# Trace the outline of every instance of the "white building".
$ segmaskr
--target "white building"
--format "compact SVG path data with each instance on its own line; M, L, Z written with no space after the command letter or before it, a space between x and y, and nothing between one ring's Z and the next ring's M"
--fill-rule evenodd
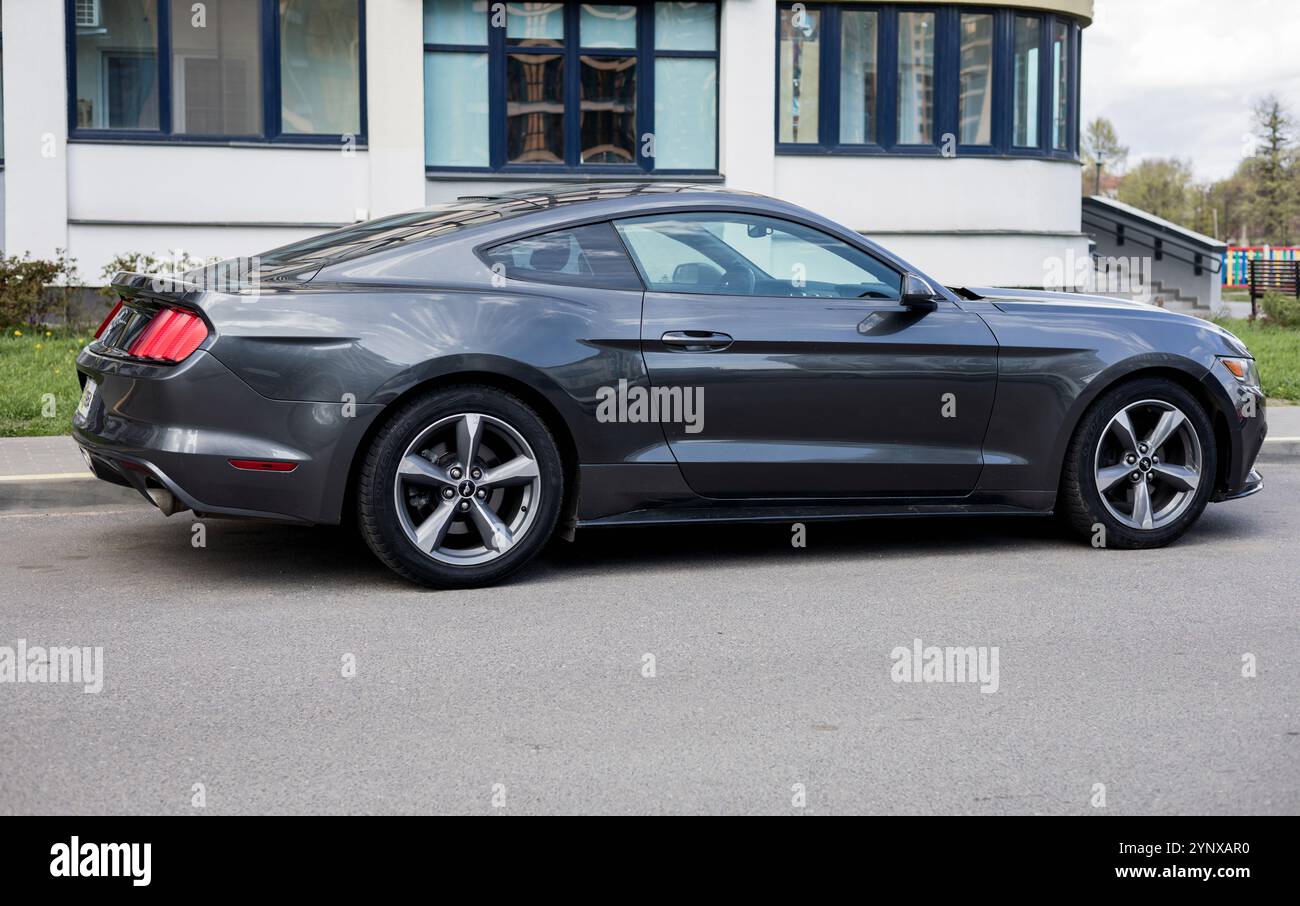
M441 0L0 0L3 53L3 249L47 257L67 248L91 280L117 254L182 250L199 257L247 255L340 225L437 202L565 181L668 179L718 183L786 198L855 227L950 283L1042 286L1048 259L1089 253L1080 225L1078 89L1082 31L1091 21L1092 0L1024 0L857 3L742 0L608 4Z

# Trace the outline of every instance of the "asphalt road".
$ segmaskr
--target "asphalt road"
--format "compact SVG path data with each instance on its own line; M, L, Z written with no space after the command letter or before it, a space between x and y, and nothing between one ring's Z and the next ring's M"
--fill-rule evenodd
M79 686L0 683L0 813L192 812L198 783L208 812L1200 813L1300 813L1300 464L1268 464L1263 495L1214 506L1181 545L1155 553L1096 550L1056 535L1051 521L1004 519L809 525L806 549L792 548L788 526L609 531L558 547L508 587L465 593L423 592L396 580L343 531L207 521L206 548L193 548L189 514L165 520L139 503L52 514L0 513L0 644L103 646L103 692L86 695ZM896 683L890 653L918 638L927 646L998 646L998 690L989 694L970 683ZM1241 676L1245 654L1254 655L1257 676ZM355 659L355 676L343 677L345 654ZM646 653L654 656L654 677L644 677Z

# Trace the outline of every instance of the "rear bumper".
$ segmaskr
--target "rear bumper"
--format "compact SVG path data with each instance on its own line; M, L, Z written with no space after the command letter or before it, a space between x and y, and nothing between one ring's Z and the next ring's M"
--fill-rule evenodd
M344 404L271 400L257 393L212 356L201 350L179 365L168 366L126 361L83 350L76 362L81 380L94 380L98 388L86 414L73 417L73 433L98 478L137 489L164 512L191 509L195 512L316 523L338 523L353 453L380 407L360 405L344 410ZM229 464L231 459L265 459L296 463L293 472L240 471Z

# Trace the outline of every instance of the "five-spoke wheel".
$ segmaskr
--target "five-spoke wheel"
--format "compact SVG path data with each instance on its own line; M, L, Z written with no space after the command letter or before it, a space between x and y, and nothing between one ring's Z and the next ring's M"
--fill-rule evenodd
M538 413L514 396L492 387L462 386L428 394L403 406L375 437L358 481L358 502L363 533L372 549L383 561L405 576L437 587L467 587L495 582L525 563L544 546L556 525L563 495L563 468L555 441Z
M1095 480L1102 502L1115 518L1134 529L1151 530L1166 526L1183 514L1191 504L1201 480L1201 445L1196 431L1188 417L1176 406L1166 401L1149 399L1128 404L1112 417L1098 443L1095 459Z
M1095 401L1080 421L1066 454L1057 506L1074 530L1098 547L1147 548L1165 545L1179 537L1201 514L1213 489L1218 461L1213 426L1202 403L1180 383L1161 377L1144 377L1118 385Z
M534 452L521 435L504 421L482 413L460 413L437 420L411 442L398 464L394 490L396 507L408 538L422 551L440 562L458 565L475 565L489 561L509 551L532 526L541 494L540 473Z

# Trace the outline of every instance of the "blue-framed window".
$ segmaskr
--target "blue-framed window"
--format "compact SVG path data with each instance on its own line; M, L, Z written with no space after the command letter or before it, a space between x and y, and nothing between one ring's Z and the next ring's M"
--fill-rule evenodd
M200 5L187 0L66 0L69 138L191 142L244 141L301 144L364 143L366 129L364 0L208 0Z
M718 3L640 1L624 3L530 2L495 3L484 0L424 0L425 82L425 160L429 172L490 172L536 174L564 172L703 174L718 172Z
M974 6L871 3L778 3L775 131L778 154L818 154L989 155L1076 159L1078 150L1080 27L1075 20L1038 11Z

